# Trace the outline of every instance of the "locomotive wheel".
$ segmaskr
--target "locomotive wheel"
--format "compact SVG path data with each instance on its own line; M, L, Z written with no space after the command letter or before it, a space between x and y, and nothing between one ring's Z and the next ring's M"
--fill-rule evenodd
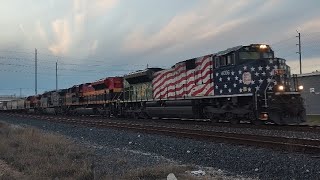
M251 112L247 115L248 117L248 118L252 124L256 125L260 125L264 124L264 122L256 118L255 114L252 112Z
M213 114L211 120L212 123L219 123L221 118L221 115L217 114Z
M253 123L255 125L263 125L265 123L263 121L256 119L258 120L251 121L251 123Z
M132 115L133 117L133 119L139 119L139 114L134 112Z
M212 124L213 123L219 123L219 118L218 117L213 114L215 113L210 112L206 112L205 114L205 118L210 120Z
M237 117L232 113L229 112L225 114L225 119L227 120L232 124L239 124L240 122L239 118L238 120Z

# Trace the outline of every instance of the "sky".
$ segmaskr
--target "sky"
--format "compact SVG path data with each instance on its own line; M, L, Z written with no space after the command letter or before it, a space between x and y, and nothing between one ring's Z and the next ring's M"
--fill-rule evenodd
M58 65L58 88L67 88L77 84L94 81L109 76L119 76L148 67L155 67L168 68L180 61L213 53L235 46L256 43L264 43L272 46L277 57L285 58L291 67L293 73L299 73L299 65L297 51L297 31L301 33L303 70L304 73L320 70L320 0L314 0L301 1L297 0L160 0L46 0L1 0L0 11L0 95L16 94L31 95L35 93L34 88L35 74L34 69L35 49L37 49L38 69L38 93L55 89L55 73L56 61Z

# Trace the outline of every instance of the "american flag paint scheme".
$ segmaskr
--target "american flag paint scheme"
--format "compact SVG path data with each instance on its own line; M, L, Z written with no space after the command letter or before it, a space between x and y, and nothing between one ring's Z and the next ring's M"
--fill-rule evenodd
M205 56L177 63L170 69L163 70L155 73L154 78L152 82L154 99L169 99L190 97L209 96L214 94L214 91L212 77L213 73L212 66L213 62L212 59L212 55ZM188 64L193 64L194 62L194 67L188 67Z
M274 75L276 70L285 68L285 60L277 58L271 58L267 60L258 60L254 61L238 66L230 66L219 68L214 71L215 80L215 94L218 95L243 94L250 93L254 93L267 90L268 92L273 91L274 87L279 83ZM285 83L290 83L286 81Z

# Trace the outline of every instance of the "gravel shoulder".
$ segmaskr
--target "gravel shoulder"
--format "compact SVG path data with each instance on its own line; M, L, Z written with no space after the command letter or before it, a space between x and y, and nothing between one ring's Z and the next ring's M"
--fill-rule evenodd
M70 125L60 124L30 119L23 119L1 116L1 120L16 124L24 124L37 127L46 131L57 132L67 136L82 145L95 149L95 153L98 155L94 165L98 167L97 172L111 172L105 175L122 174L125 169L144 168L165 164L189 165L196 169L192 170L202 169L211 174L221 175L225 179L244 179L248 178L257 179L318 179L320 172L320 161L319 156L312 155L285 153L259 148L241 146L237 146L220 143L212 143L197 141L189 139L181 139L159 135L155 135L124 131L109 129L102 129L82 127L77 127ZM106 165L107 162L112 165ZM113 167L112 164L118 164Z

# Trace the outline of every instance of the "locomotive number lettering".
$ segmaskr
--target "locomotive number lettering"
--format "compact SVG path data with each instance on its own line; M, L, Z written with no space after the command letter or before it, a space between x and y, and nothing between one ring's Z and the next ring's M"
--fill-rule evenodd
M230 70L224 70L226 71L222 71L221 74L223 76L231 75L230 74Z

